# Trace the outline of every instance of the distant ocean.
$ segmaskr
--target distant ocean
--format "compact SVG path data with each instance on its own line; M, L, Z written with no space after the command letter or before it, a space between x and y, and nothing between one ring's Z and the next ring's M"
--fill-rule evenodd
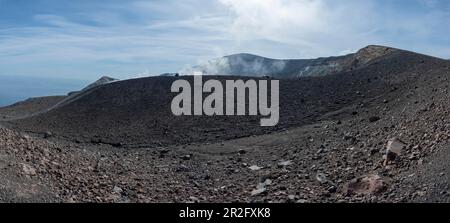
M64 95L72 91L79 90L89 84L89 81L67 79L53 78L40 78L34 77L12 76L6 76L0 75L0 107L7 106L26 99L33 97L49 96L60 95Z

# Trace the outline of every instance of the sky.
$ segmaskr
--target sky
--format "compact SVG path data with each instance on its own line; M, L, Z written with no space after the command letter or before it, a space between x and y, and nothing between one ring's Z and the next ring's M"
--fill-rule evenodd
M250 53L273 58L312 58L348 54L370 44L385 45L414 51L444 58L450 58L450 1L443 0L248 0L78 0L0 0L0 75L94 80L103 75L124 79L178 71L210 59L237 53Z

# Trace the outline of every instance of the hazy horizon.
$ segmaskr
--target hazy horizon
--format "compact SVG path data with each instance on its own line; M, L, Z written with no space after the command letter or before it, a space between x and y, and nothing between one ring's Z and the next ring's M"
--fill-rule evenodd
M90 82L85 80L70 79L64 78L53 78L37 77L15 76L10 76L0 75L0 107L7 106L30 98L46 96L50 96L65 95L71 91L79 90L86 86Z

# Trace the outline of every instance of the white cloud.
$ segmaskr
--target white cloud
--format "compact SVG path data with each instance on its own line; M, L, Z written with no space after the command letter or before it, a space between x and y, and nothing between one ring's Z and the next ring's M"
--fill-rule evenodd
M351 48L360 47L365 44L373 41L373 25L372 21L376 19L372 5L370 1L343 1L338 4L334 1L316 0L250 0L246 1L232 0L220 0L221 3L229 8L234 16L234 20L229 30L237 42L244 46L249 41L267 40L282 43L297 48L296 57L314 57L335 54L346 48ZM289 52L289 56L293 56L294 52ZM356 19L362 17L366 19Z
M221 0L219 1L229 8L235 15L231 30L239 39L248 40L246 39L264 38L278 40L282 40L290 35L281 35L275 31L286 31L286 27L290 27L291 31L300 30L304 33L314 32L325 25L321 15L327 15L325 9L320 1L315 1L301 0L295 1L265 0L249 0L245 1L233 0Z

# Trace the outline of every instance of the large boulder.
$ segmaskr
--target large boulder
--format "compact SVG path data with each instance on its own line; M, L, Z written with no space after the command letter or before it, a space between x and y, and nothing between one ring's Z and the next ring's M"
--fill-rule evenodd
M384 164L387 165L401 155L404 149L406 148L407 144L397 138L393 138L389 140L387 144L385 158Z
M344 187L344 192L347 196L354 195L375 195L380 193L386 190L388 185L387 181L378 175L374 174L370 175L364 176L357 178L356 178L347 183Z

